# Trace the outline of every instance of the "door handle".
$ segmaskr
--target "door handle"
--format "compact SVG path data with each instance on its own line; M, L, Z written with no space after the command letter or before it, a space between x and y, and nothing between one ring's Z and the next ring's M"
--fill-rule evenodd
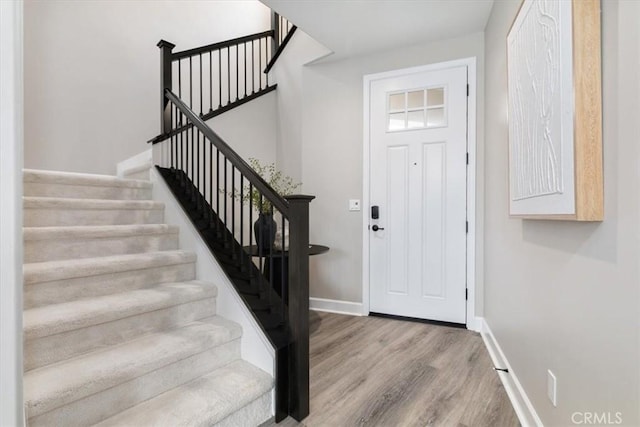
M380 230L384 230L384 228L382 227L377 226L379 225L373 225L372 228L373 231L376 232Z

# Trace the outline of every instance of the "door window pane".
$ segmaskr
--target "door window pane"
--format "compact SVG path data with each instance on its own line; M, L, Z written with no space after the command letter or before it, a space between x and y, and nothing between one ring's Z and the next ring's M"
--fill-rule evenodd
M412 111L408 112L408 120L407 128L411 129L420 128L425 128L424 110L419 110L417 111Z
M444 106L444 88L432 88L427 90L427 106Z
M408 93L408 109L423 108L424 106L424 95L425 91L423 90L419 90L421 91L413 91Z
M427 127L435 127L444 126L446 123L444 111L444 108L437 108L433 109L427 109Z
M393 94L389 96L389 110L392 111L405 110L405 93L400 93L398 94Z
M397 130L402 130L406 128L405 123L405 113L403 112L401 113L393 113L389 114L388 130L392 131Z

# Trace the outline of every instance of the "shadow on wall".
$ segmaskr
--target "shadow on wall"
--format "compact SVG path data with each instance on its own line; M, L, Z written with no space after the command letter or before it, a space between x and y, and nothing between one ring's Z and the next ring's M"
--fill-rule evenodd
M619 40L617 31L603 32L603 52L605 59L602 70L603 94L603 128L605 221L595 223L583 223L567 221L547 221L523 220L522 231L523 239L530 243L594 259L615 263L619 262L619 236L624 230L619 229L620 218L630 214L628 210L622 209L625 193L620 191L617 183L627 181L626 177L622 175L619 166L619 124L620 99L619 94L624 91L620 86L619 48ZM618 17L609 17L614 28L618 28Z
M522 234L523 240L529 243L569 253L610 262L617 262L618 258L617 248L617 232L613 232L607 229L617 225L612 221L608 223L600 222L545 221L539 220L522 220Z

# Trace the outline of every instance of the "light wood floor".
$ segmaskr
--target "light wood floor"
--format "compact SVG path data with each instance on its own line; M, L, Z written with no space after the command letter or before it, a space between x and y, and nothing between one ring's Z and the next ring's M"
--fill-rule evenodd
M311 312L310 384L311 400L311 413L301 424L290 418L277 425L281 427L308 426L350 427L355 426L441 426L498 427L519 426L518 421L479 334L462 329L373 317L356 317L324 313Z

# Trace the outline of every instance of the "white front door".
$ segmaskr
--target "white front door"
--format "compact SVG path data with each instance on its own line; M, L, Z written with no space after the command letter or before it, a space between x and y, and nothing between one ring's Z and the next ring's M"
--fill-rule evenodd
M372 81L370 88L370 249L370 312L458 323L466 323L466 185L467 161L467 66L452 68L411 74Z

